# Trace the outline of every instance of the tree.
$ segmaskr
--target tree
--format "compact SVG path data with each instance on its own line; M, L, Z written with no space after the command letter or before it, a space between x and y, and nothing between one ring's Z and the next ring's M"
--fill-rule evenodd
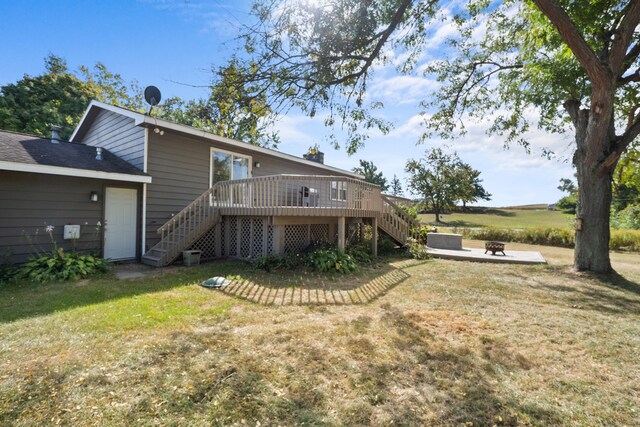
M386 192L390 186L387 184L387 180L383 175L383 173L378 171L376 166L370 161L366 161L361 159L359 162L361 166L352 168L353 172L354 172L364 176L365 181L380 186L382 192Z
M577 193L577 187L573 181L571 179L567 178L561 178L560 181L560 185L557 187L559 191L566 192L572 194Z
M577 205L578 197L578 188L571 179L567 178L560 179L560 184L557 188L561 191L568 193L568 195L560 199L556 204L557 208L561 210L566 213L575 214Z
M264 95L256 94L256 88L242 81L242 76L247 73L240 61L232 58L226 65L219 68L215 71L215 77L210 87L211 93L207 99L184 101L178 98L171 98L154 112L157 117L200 128L217 135L238 140L256 145L275 148L279 142L278 134L269 130L275 117L272 110L266 103Z
M640 150L635 147L625 153L618 164L613 179L613 194L612 211L617 212L625 209L630 205L640 205Z
M97 63L92 69L81 67L79 73L70 73L66 61L62 58L51 54L45 60L45 73L36 77L27 75L17 82L0 87L0 128L44 136L50 135L50 124L62 125L61 137L68 138L91 100L95 99L135 109L141 107L142 103L139 89L136 84L126 85L120 75L110 73L102 63Z
M457 173L460 189L460 197L459 199L462 203L463 210L465 210L467 203L475 203L481 200L490 200L492 195L486 191L482 185L482 181L479 177L481 172L472 168L471 166L465 163L460 163Z
M408 188L423 198L423 202L429 205L433 210L436 222L440 222L440 214L447 209L454 207L456 201L460 200L463 187L460 185L459 174L462 163L456 153L448 154L438 147L427 151L424 157L418 160L412 159L408 160L404 170L409 173Z
M400 181L394 173L393 179L391 181L391 194L394 196L401 196L403 195L403 191L402 186Z
M507 142L517 142L530 147L521 135L534 123L550 132L568 132L572 125L576 144L574 159L580 190L577 214L582 220L582 229L576 232L574 269L607 272L611 270L608 248L612 174L620 157L640 132L640 64L640 33L636 32L640 17L640 2L547 0L490 2L482 0L469 0L464 8L453 7L449 24L460 31L447 42L447 59L430 63L425 69L427 73L434 73L442 84L431 98L422 103L429 128L423 139L435 133L452 138L456 129L463 132L466 119L490 119L490 131L505 136ZM395 61L400 72L409 73L413 71L429 38L430 25L437 17L440 3L432 0L368 0L329 0L319 3L257 0L253 8L260 21L245 36L247 48L258 71L247 78L258 83L276 104L298 105L311 116L321 107L329 110L328 124L335 123L336 113L349 129L366 130L372 127L385 127L371 113L379 104L367 98L367 85L375 66ZM350 136L348 150L356 150L365 140ZM357 122L366 124L358 129Z

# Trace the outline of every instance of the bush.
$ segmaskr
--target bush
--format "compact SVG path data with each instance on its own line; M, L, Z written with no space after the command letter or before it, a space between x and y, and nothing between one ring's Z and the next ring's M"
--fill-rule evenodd
M269 272L276 271L280 269L289 270L294 269L303 264L303 257L297 254L295 255L284 255L286 256L270 255L256 259L253 263L253 267Z
M614 250L629 251L640 252L640 231L636 230L612 230L610 240L610 249Z
M522 230L499 229L493 228L483 228L478 230L463 229L462 233L465 238L490 241L491 240L553 246L572 248L575 246L575 231L569 228L538 228ZM640 231L632 230L611 230L611 234L609 246L611 250L640 251Z
M37 282L59 281L74 280L87 277L94 274L107 271L108 267L107 262L100 258L89 255L81 255L74 252L66 254L62 248L58 248L50 253L32 259L21 267L18 272L18 277Z
M413 239L409 239L407 246L407 250L412 258L421 260L430 259L431 255L427 251L426 245L417 240Z
M638 230L640 229L640 204L635 204L633 205L629 205L623 209L613 214L611 218L611 224L613 228L623 229Z
M417 220L418 218L418 210L417 206L413 206L399 205L400 209L402 209L402 210L413 218Z
M396 249L396 243L390 239L386 237L382 237L382 238L378 240L378 254L381 255L388 255L393 253Z
M8 250L3 250L2 252L0 266L0 283L7 283L12 281L16 278L17 270L14 266L11 259L11 252Z
M356 262L361 263L369 263L372 261L371 246L370 242L365 241L354 245L352 245L347 248L347 252Z
M573 195L566 196L560 199L556 204L556 208L561 210L566 213L575 214L577 205L577 194L571 194Z
M353 257L347 253L339 251L337 248L330 248L324 249L320 248L310 253L307 257L307 264L316 271L321 272L325 272L336 271L345 274L357 271L357 264Z

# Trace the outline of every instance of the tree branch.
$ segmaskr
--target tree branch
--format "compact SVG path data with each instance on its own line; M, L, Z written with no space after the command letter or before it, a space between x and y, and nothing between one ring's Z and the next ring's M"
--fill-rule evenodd
M605 83L608 79L609 72L603 65L574 24L571 19L562 7L552 0L533 0L534 3L542 13L546 15L547 17L556 28L564 41L567 44L589 76L592 82L601 82Z
M636 69L633 73L623 77L622 76L618 78L618 82L621 86L631 82L639 82L640 80L640 68Z
M625 150L635 139L640 133L640 114L636 115L633 125L629 126L622 136L618 138L611 153L600 163L597 172L601 176L609 172L615 165Z
M635 30L640 20L640 1L631 1L628 10L621 22L619 26L615 31L615 36L609 57L609 64L612 72L616 75L620 74L622 71L622 67L626 58L628 48L631 43Z

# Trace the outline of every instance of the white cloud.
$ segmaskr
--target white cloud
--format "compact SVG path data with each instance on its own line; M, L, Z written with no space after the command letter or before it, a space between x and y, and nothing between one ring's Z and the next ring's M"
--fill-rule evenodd
M384 99L386 104L392 105L395 104L417 104L424 99L438 87L438 83L434 80L423 77L404 75L400 75L387 78L375 78L369 87L369 96L373 99Z

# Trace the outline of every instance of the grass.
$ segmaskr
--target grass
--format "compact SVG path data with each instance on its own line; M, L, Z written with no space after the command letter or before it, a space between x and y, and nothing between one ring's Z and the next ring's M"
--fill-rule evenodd
M495 265L436 260L403 268L410 277L367 305L263 306L197 286L197 282L213 275L236 274L269 287L314 287L320 289L350 289L395 268L388 259L351 276L306 274L302 271L267 273L253 271L240 262L220 262L131 281L118 281L109 275L77 283L21 284L0 287L0 425L257 425L413 425L634 425L638 420L640 372L637 367L640 344L640 265L637 254L611 254L619 275L601 277L571 273L571 250L510 244L511 249L540 249L551 264L547 266ZM464 241L470 247L482 242Z
M432 225L452 227L467 227L471 228L486 227L520 229L544 227L570 227L573 215L565 214L559 211L550 211L546 209L507 209L489 209L481 213L472 212L466 213L454 213L442 215L440 224L435 224L435 216L432 214L423 214L419 215L419 219L423 222Z

